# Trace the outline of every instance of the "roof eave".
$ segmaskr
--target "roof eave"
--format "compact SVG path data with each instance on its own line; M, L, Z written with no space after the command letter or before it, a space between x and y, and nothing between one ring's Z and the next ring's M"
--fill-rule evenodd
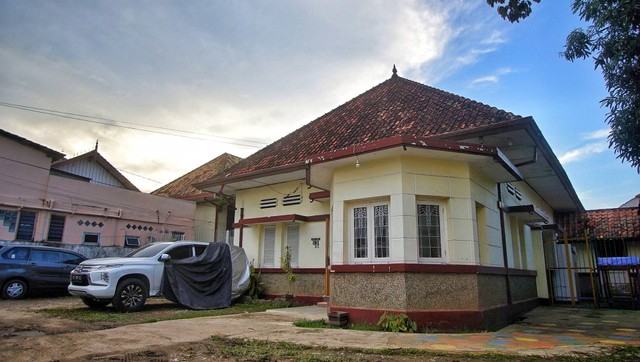
M230 176L225 176L197 183L191 185L194 187L201 190L220 193L224 193L223 186L238 182L266 177L288 173L294 171L304 170L306 166L304 161L290 164L264 169L242 174ZM212 190L217 187L221 188L218 190Z
M564 169L555 155L531 116L527 116L507 122L476 128L456 131L437 136L440 138L451 139L458 139L464 137L476 137L489 134L494 134L498 132L505 132L513 130L525 130L540 149L540 150L549 163L551 167L558 177L563 186L577 207L578 211L584 211L585 209L580 200Z
M347 148L327 152L308 157L304 160L307 165L327 162L344 158L352 157L356 155L373 152L396 147L413 148L420 148L440 151L460 153L491 157L510 173L517 180L522 180L523 177L515 165L496 147L451 141L441 140L433 138L423 138L408 136L396 136Z

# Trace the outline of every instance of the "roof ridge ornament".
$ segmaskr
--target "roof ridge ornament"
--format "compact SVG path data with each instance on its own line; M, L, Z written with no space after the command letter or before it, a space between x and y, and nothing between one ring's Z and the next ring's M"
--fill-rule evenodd
M394 77L398 77L397 72L397 70L395 65L394 63L392 70L392 78Z

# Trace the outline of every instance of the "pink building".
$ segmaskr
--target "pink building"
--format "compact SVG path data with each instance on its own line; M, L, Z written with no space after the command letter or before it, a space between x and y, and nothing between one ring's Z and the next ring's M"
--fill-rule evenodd
M158 240L193 239L195 212L195 202L161 197L141 192L98 153L97 149L71 159L66 159L64 154L0 129L0 242L33 242L58 245L78 250L89 257L122 254L128 252L128 247L136 247Z

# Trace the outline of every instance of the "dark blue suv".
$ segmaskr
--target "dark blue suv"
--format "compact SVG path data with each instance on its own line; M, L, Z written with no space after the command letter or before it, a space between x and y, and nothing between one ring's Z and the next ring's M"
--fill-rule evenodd
M70 273L78 264L87 259L83 255L66 249L52 247L23 245L6 245L0 248L0 285L2 289L2 297L8 299L19 299L25 297L28 292L37 292L59 290L64 292L69 284Z

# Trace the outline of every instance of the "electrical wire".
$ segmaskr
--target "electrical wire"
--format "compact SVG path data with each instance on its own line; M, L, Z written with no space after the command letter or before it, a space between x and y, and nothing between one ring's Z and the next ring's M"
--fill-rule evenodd
M76 113L59 111L43 108L0 101L0 106L26 111L76 120L84 122L97 124L159 134L186 138L199 140L212 141L211 138L198 137L198 136L213 137L229 141L218 140L217 142L248 147L261 148L269 143L264 142L242 139L213 135L205 134L196 132L164 127L129 122L100 117L85 115ZM171 132L179 132L194 135L193 136L170 133ZM114 122L133 126L127 126L108 122ZM147 127L153 129L146 129L135 126Z

